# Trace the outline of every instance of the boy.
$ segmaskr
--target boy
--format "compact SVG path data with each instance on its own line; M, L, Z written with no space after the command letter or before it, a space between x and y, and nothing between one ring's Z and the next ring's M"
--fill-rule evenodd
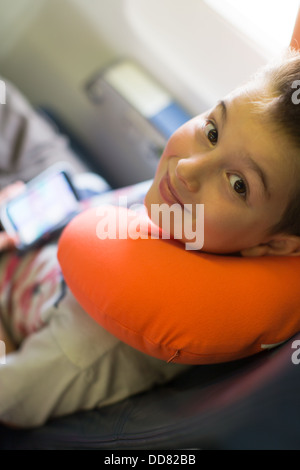
M289 51L281 62L270 66L259 74L248 84L230 94L213 109L189 121L174 133L163 152L153 184L144 202L151 218L151 204L195 204L204 204L204 242L203 251L214 253L239 253L244 256L281 255L300 255L300 188L299 181L300 161L299 149L300 139L300 106L295 103L295 86L300 77L300 60L298 52Z
M205 204L205 234L204 251L215 253L240 253L244 256L283 255L298 256L300 248L298 177L300 161L297 156L299 145L299 108L292 102L293 84L300 74L300 54L290 52L281 62L264 71L246 86L230 94L211 111L195 118L176 131L167 144L152 185L146 197L145 204L150 216L152 204ZM1 281L1 315L3 326L2 338L9 333L12 348L5 366L0 367L0 422L28 427L41 425L50 418L115 402L170 379L186 368L177 364L166 364L143 354L122 343L104 330L85 314L64 284L56 258L56 245L49 245L20 259L13 252L2 256L0 265ZM3 233L2 246L13 244Z

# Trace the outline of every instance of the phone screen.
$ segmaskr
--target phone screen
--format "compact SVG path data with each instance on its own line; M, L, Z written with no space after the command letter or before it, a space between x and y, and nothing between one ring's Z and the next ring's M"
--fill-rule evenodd
M37 180L31 185L29 184L25 192L8 203L6 207L6 216L12 226L19 237L21 244L26 246L31 245L37 240L54 230L67 223L73 215L78 212L78 199L65 173L60 172L43 179Z

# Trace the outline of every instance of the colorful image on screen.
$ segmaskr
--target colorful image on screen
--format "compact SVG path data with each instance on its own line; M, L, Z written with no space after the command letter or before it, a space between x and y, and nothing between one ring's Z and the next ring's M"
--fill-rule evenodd
M8 209L8 215L19 234L20 240L25 244L30 244L59 225L78 210L78 202L74 193L63 173L57 173L47 180L38 182L23 195L10 203Z

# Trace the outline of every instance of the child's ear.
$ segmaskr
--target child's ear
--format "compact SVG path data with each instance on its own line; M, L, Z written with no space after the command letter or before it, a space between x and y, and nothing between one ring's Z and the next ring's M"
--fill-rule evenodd
M268 256L300 256L300 237L293 235L283 234L279 234L274 236L271 240L266 243L255 246L245 249L241 251L241 255L245 257Z

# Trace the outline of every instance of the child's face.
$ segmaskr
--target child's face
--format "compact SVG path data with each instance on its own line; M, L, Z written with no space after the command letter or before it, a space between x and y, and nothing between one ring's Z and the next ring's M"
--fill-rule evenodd
M204 204L204 242L203 251L214 253L235 253L270 241L269 230L279 222L289 200L294 178L294 169L289 155L288 142L271 130L270 124L264 123L253 113L252 106L246 94L239 92L226 97L223 104L219 104L213 109L189 121L176 131L168 142L161 159L153 184L144 201L150 216L151 204L192 204L194 209L196 204ZM190 241L183 238L183 242Z

